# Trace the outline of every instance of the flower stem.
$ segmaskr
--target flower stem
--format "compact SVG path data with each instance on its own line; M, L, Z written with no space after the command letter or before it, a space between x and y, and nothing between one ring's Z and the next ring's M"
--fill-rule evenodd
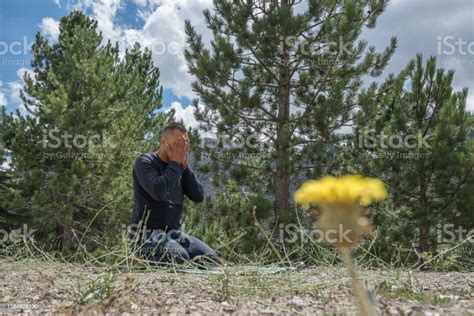
M362 315L367 316L372 316L376 314L365 290L359 282L357 278L356 272L353 263L351 253L351 248L340 248L342 257L346 265L348 270L351 277L353 290L360 307Z

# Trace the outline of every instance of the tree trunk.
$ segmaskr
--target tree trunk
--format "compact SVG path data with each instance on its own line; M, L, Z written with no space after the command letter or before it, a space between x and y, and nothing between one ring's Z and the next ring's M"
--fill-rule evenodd
M277 214L280 214L285 211L289 210L289 173L286 165L286 161L280 162L278 161L281 159L277 159L277 167L275 177L275 209ZM279 155L283 155L280 152Z
M72 234L71 230L68 226L64 225L63 224L62 229L63 230L62 235L61 252L64 253L71 249L72 239Z
M425 225L421 225L419 229L419 249L420 253L421 253L429 251L429 247L428 236L429 227Z
M284 42L282 40L281 55L281 63L279 66L279 85L278 108L277 134L276 145L276 153L275 192L275 210L277 215L289 210L289 179L290 175L289 162L289 141L290 137L289 132L289 110L290 106L289 101L290 91L290 80L289 76L290 72L289 67L289 54ZM288 0L281 0L281 7L288 5ZM280 36L285 36L284 30L280 30Z
M427 194L428 186L428 182L425 169L423 168L420 173L420 188L419 199L420 203L421 215L419 219L420 220L419 237L419 249L420 253L429 251L429 247L428 238L430 224L428 218L429 214L428 209L428 199Z
M72 239L73 239L71 226L73 221L73 218L72 209L71 209L67 211L66 210L65 219L61 226L62 233L61 246L61 252L64 253L72 249Z

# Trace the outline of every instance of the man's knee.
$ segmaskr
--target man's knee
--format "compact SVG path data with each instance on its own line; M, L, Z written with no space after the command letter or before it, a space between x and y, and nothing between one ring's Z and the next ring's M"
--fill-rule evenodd
M190 256L187 250L183 247L175 240L171 239L166 244L163 250L163 252L167 255L168 259L168 260L179 263L182 263L190 260Z
M182 245L186 250L191 258L192 259L199 257L207 257L213 260L217 260L219 256L218 256L217 252L204 242L197 238L191 235L183 234L184 240L184 245L182 242Z
M190 256L185 248L178 243L175 239L169 239L166 234L155 234L149 238L141 245L139 253L143 256L148 260L154 261L158 262L169 261L180 263L190 260Z

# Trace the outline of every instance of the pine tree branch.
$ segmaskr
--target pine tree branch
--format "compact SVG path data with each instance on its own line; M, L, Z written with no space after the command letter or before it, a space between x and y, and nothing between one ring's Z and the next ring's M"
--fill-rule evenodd
M235 110L232 106L228 105L224 97L223 97L221 89L218 88L213 81L210 80L211 85L215 94L220 98L222 102L221 104L224 106L235 115L245 122L256 131L259 131L251 121L249 121L247 116L240 114L238 110ZM272 136L262 131L262 133L263 133L271 139L274 140Z
M432 218L436 217L437 216L451 204L459 193L460 192L463 185L466 184L466 181L469 177L474 168L474 167L471 163L471 166L465 174L464 177L458 185L455 190L452 191L448 198L448 199L445 204L444 204L436 211L435 212L436 208L433 208L433 213L431 213Z
M279 80L269 67L260 59L255 49L254 48L246 39L240 32L238 27L236 27L236 21L234 20L232 15L231 14L230 18L232 22L228 25L234 33L232 34L238 34L240 35L240 39L246 44L246 48L250 50L251 51L253 55L259 63L275 81L279 84Z

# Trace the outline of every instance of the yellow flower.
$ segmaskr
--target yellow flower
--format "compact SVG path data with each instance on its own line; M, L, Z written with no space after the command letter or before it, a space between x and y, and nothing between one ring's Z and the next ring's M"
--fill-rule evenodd
M310 180L304 183L295 193L295 201L303 205L314 204L348 204L350 205L359 204L365 207L375 201L379 201L386 198L387 192L382 181L374 178L366 178L359 175L347 175L337 178L330 176L326 176L319 180Z
M371 232L371 226L367 218L363 215L364 211L364 207L375 201L379 201L386 198L387 192L383 183L378 179L370 178L366 178L359 175L347 175L337 178L330 176L326 176L319 180L310 180L305 183L295 192L295 201L304 205L314 204L319 205L320 215L316 225L325 235L325 240L340 248L348 248L357 243L363 235Z

